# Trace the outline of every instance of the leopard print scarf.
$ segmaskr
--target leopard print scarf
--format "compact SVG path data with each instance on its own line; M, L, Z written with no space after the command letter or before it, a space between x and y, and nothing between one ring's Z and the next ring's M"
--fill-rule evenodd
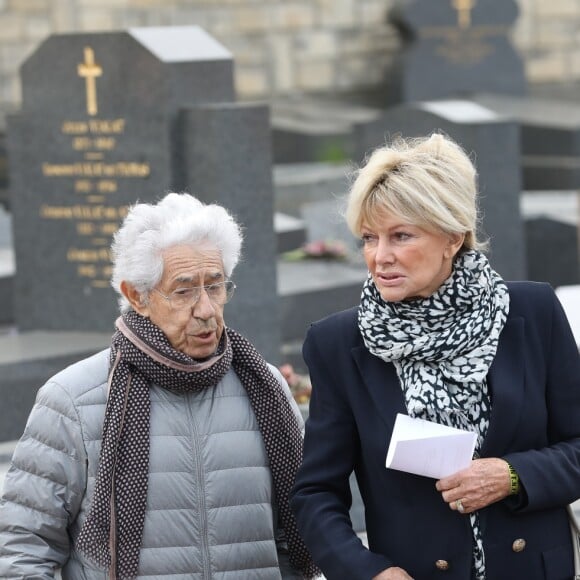
M467 251L456 258L452 275L432 296L422 299L397 302L384 302L370 275L364 285L358 316L358 325L366 347L373 355L394 364L403 390L409 415L477 433L476 452L478 456L489 425L491 406L486 377L496 352L500 334L505 324L509 310L508 288L481 252ZM478 513L470 514L474 538L474 569L477 580L485 580L485 562Z

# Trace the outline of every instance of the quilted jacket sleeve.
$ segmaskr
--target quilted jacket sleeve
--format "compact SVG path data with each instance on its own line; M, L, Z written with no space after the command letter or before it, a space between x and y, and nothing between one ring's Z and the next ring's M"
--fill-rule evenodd
M43 579L54 578L55 570L61 567L68 559L70 549L69 524L74 521L84 494L86 479L86 455L77 413L69 394L57 383L49 382L39 391L24 432L15 450L10 468L5 479L0 505L0 579Z

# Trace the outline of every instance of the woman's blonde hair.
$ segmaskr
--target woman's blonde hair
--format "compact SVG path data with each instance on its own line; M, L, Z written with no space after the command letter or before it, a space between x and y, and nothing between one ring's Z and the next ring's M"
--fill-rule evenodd
M477 226L478 222L476 169L464 150L450 138L441 134L434 134L428 137L409 139L398 137L390 144L376 149L358 172L348 195L345 217L349 228L355 236L360 237L363 224L380 224L380 215L386 213L396 215L415 225L450 234L465 234L465 240L462 249L485 249L486 243L477 240Z

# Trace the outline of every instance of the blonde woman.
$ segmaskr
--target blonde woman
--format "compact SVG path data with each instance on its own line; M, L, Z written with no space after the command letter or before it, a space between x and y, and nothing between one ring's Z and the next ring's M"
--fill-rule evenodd
M363 288L360 305L311 325L303 349L313 386L303 463L291 499L300 531L314 559L329 580L424 580L439 578L450 580L565 580L573 577L572 547L565 506L580 496L580 361L572 333L559 302L548 284L504 281L490 265L477 238L476 170L465 152L448 137L437 135L417 140L399 140L375 151L358 174L349 195L346 218L351 231L360 239L369 274ZM397 412L476 433L475 453L469 467L439 480L385 468L385 459ZM355 471L364 504L369 548L363 545L351 527L349 477Z

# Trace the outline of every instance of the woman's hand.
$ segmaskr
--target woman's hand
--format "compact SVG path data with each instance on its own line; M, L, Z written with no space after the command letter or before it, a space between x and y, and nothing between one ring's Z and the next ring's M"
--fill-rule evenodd
M406 573L402 568L396 567L391 567L384 570L380 573L378 575L374 576L372 580L413 580L413 578Z
M510 479L507 461L497 458L484 458L473 460L468 468L436 482L436 489L441 492L443 500L448 503L451 509L467 514L485 507L508 496L510 492Z

